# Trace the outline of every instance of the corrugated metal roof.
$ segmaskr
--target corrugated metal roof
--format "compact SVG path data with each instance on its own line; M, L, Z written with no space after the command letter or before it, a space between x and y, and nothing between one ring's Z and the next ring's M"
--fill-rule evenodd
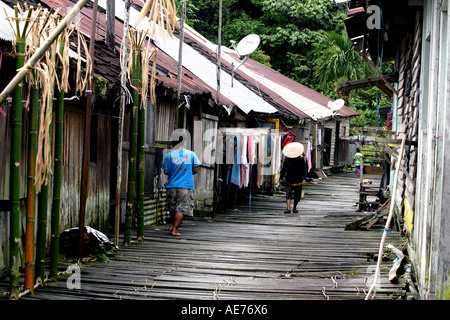
M280 73L257 62L249 58L241 71L246 72L259 81L274 89L275 92L279 92L282 96L293 104L302 111L309 115L313 118L318 119L331 116L333 111L327 105L334 100L326 96L285 76ZM348 107L345 106L338 111L338 115L345 117L360 115L359 113ZM237 54L233 51L230 55L234 56L237 60Z
M302 119L309 116L300 111L288 102L282 99L281 96L272 91L263 84L258 82L242 73L236 72L233 83L239 82L249 89L252 92L269 104L277 109L279 114L289 118ZM209 41L194 30L188 26L186 26L185 33L185 43L196 50L201 55L207 58L212 64L216 65L217 61L217 53L216 55L217 46ZM231 85L231 73L232 67L231 62L227 59L221 58L221 66L222 70L221 75L225 74L225 85ZM221 76L221 83L223 83L223 77Z
M13 37L13 33L10 25L6 18L5 11L6 9L8 16L10 16L14 15L14 10L7 5L1 1L0 2L0 39L2 39L8 41L12 41Z
M236 72L236 77L240 76L256 86L278 104L296 115L300 118L308 117L316 120L328 118L333 114L327 104L333 100L320 93L301 84L285 76L278 72L249 58ZM217 59L217 46L209 41L189 26L186 26L184 35L193 41L204 50ZM231 64L238 65L241 63L236 51L222 46L221 62L226 68L231 69ZM347 117L359 115L359 113L345 106L337 113L341 116Z
M99 11L97 15L97 25L94 67L94 74L99 75L112 82L119 83L120 62L119 51L123 33L124 7L124 2L120 0L116 0L116 14L115 29L116 53L109 50L104 42L106 34L106 17L105 12L106 0L99 0ZM177 87L178 63L165 53L160 51L157 56L157 64L158 68L157 79L158 84L170 89L176 91ZM193 73L184 68L183 73L181 91L182 94L200 94L209 93L215 98L216 90L205 83ZM91 32L91 25L93 13L92 3L87 4L73 21L78 23L80 29L88 39ZM60 14L67 14L75 4L70 0L32 0L31 3L41 3L45 6L55 8L60 8ZM0 17L0 37L8 41L12 41L12 31L10 26L5 17L3 9L0 8L1 12ZM18 2L6 0L0 4L5 7L13 14L11 7ZM139 13L133 8L130 12L130 21L136 21ZM76 42L71 42L71 57L77 57L76 50ZM224 96L221 96L221 102L225 105L233 105L235 104ZM137 0L133 1L142 4L144 4ZM143 20L142 24L146 24Z
M231 85L231 76L222 70L220 78L221 78L220 92L236 104L244 113L248 113L252 111L266 113L274 113L279 110L272 106L259 96L251 91L238 81L235 81L233 87ZM206 83L211 86L216 86L217 82L217 66L200 54L189 45L184 44L182 48L182 62L184 67L200 77ZM162 50L174 59L178 61L179 47L179 39L166 37L164 40L162 37L156 37L156 46Z
M9 17L14 16L14 11L12 8L2 1L0 1L0 39L7 41L12 41L13 39L13 31L10 24L7 20L5 13L6 12ZM70 49L69 50L69 56L72 58L76 59L78 56L76 52ZM81 60L85 61L84 59Z
M276 113L291 117L300 119L304 118L321 119L331 116L331 111L327 106L331 99L288 78L281 74L250 59L236 71L232 88L231 83L231 63L238 65L240 61L235 51L222 47L222 66L221 75L220 104L227 106L236 105L245 113L251 112L272 114ZM186 24L185 29L185 43L183 47L183 63L182 94L199 94L210 93L215 99L217 84L217 46L206 39ZM118 82L118 71L120 67L119 54L107 49L104 40L106 33L106 0L99 0L99 10L98 14L95 53L94 72L104 77L109 81ZM157 58L158 71L157 82L161 85L175 91L177 87L178 59L179 38L162 37L158 35L155 41L156 47L160 48ZM115 0L116 22L115 30L116 48L119 51L122 38L125 7L123 0ZM90 35L92 11L92 3L81 9L79 17L75 18L85 36ZM49 7L60 8L62 14L69 12L74 3L70 0L31 0L35 3L41 2ZM2 26L6 25L0 32L0 37L4 36L6 40L10 40L12 33L8 34L10 27L5 18L0 16ZM131 6L130 11L130 25L134 26L140 12ZM342 116L353 116L359 114L349 108L345 107L338 112ZM150 27L148 20L143 19L138 27L142 29ZM134 4L143 6L145 1L133 0ZM71 49L76 50L76 44L71 42ZM8 4L13 5L14 1L4 0ZM74 50L71 54L77 56Z

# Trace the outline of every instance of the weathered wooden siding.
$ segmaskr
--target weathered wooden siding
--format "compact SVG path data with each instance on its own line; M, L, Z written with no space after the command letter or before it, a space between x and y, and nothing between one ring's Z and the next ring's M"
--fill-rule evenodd
M414 33L407 33L402 43L399 70L399 74L397 114L397 130L405 132L409 141L417 141L418 121L419 93L421 58L421 33L420 14L418 14ZM412 144L407 151L408 159L404 159L399 174L399 183L397 191L397 206L400 211L404 208L405 200L408 204L408 210L415 211L415 193L417 162L417 148Z
M62 180L60 232L79 225L81 178L84 131L84 114L78 109L74 107L66 107L64 118L63 182ZM90 163L88 197L86 215L86 224L107 233L109 214L109 184L111 151L110 150L111 140L110 119L108 115L99 115L97 123L97 141L91 141L96 147L96 163ZM3 107L8 117L0 117L0 168L1 172L0 177L0 270L7 265L9 248L9 214L8 210L9 190L9 166L10 130L7 109ZM24 112L23 138L22 149L21 198L22 223L25 224L26 196L27 148L28 137L27 112ZM49 208L51 209L53 189L53 177L51 174L49 178L50 190ZM48 228L50 228L50 211L48 217ZM46 234L50 235L50 229Z
M336 153L340 154L340 153L349 151L347 149L339 150L339 145L337 144L336 133L337 122L334 120L329 120L324 123L324 128L331 129L330 162L330 166L336 166L340 165L340 161L336 162ZM338 136L341 137L345 136L349 133L349 129L350 125L349 122L349 118L340 119ZM322 130L322 135L324 135L324 130Z
M218 118L210 115L204 114L201 119L194 121L193 146L193 150L199 158L202 163L198 174L194 176L195 189L195 211L203 213L213 211L213 209L215 174L215 162L217 138L218 122Z
M84 140L84 114L71 107L70 109L65 112L64 121L64 155L63 153L64 172L62 185L61 214L60 232L68 228L78 226L79 222L81 182L82 161ZM110 175L111 143L110 117L107 114L103 115L97 115L96 127L97 134L91 137L97 137L96 142L91 139L91 143L96 147L91 149L98 153L90 158L96 161L90 163L89 172L88 193L88 197L86 205L86 217L85 224L104 232L108 231L109 207L110 194L109 193L110 183L109 179Z
M163 100L157 102L158 104L155 113L155 128L156 126L155 139L157 141L171 141L171 135L175 128L175 118L176 106L174 102L170 102ZM164 185L167 181L167 177L162 173L162 180ZM163 152L163 158L166 156L169 150L165 149Z
M450 30L448 1L439 1L431 0L424 2L423 13L423 26L420 38L422 42L421 54L422 64L420 70L421 74L420 117L418 132L419 146L418 150L417 181L415 192L415 202L413 214L413 226L409 248L410 255L416 268L416 274L422 299L444 298L443 293L448 295L449 287L450 256L449 241L450 226L448 211L449 196L448 189L448 143L449 101L450 97L448 92L449 82L448 74L449 66Z
M6 116L0 115L0 270L9 265L9 210L10 206L9 199L10 171L11 130L11 120L10 113L11 107L10 103L6 103L1 106ZM21 157L20 180L20 198L24 199L27 193L28 143L28 113L27 108L23 108L22 117L22 136ZM26 202L21 201L20 205L21 217L20 221L25 229Z

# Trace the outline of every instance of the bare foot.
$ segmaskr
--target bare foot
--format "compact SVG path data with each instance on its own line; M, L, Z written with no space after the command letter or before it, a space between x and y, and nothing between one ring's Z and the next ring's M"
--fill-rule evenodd
M180 233L176 232L174 232L176 233L172 232L172 236L182 236Z

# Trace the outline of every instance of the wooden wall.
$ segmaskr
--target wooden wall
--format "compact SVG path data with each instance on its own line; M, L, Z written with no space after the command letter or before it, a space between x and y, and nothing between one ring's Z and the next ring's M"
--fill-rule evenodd
M66 106L64 116L63 177L61 195L61 206L60 233L69 228L79 226L79 220L82 160L84 133L84 113L81 107ZM90 162L89 175L88 198L86 208L86 219L85 224L106 233L108 229L109 220L110 186L111 133L111 118L108 112L104 112L100 115L94 115L97 119L93 128L96 133L90 141L96 154L93 158L95 162ZM9 239L9 176L10 142L10 132L9 109L2 106L7 116L0 116L0 240L0 270L8 264ZM25 227L26 199L27 146L28 122L26 109L24 109L24 115L22 159L21 188L21 200L22 222ZM50 196L52 193L52 182L53 176L50 176ZM48 228L50 227L51 210L48 214ZM52 205L52 199L49 199L49 204Z
M449 110L450 102L449 86L450 28L449 1L430 0L423 3L423 22L419 29L421 33L421 62L419 118L418 133L417 178L416 182L414 211L411 210L412 220L412 230L408 250L413 262L421 296L422 299L440 299L447 298L450 290L450 226L449 211L450 197L448 191L450 187L448 170L450 155L448 148L450 114Z
M111 131L111 117L106 113L97 114L94 112L91 120L93 125L91 132L91 152L96 154L91 154L91 159L89 169L88 194L86 206L86 217L85 224L103 232L108 232L110 188ZM64 119L64 142L62 196L61 203L61 221L60 225L61 231L71 227L78 226L79 222L81 179L84 133L84 113L74 108L66 108Z
M198 174L194 176L195 189L195 210L201 215L207 212L211 212L213 209L216 166L215 162L218 124L219 118L211 115L203 114L202 119L194 120L193 145L193 150L199 158L202 163Z

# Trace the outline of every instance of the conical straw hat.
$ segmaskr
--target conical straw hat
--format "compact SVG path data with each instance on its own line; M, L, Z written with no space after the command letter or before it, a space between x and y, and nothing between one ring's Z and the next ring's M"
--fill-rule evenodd
M298 157L303 154L304 150L304 148L302 144L298 142L291 142L285 146L282 152L286 157L290 158L294 158Z

